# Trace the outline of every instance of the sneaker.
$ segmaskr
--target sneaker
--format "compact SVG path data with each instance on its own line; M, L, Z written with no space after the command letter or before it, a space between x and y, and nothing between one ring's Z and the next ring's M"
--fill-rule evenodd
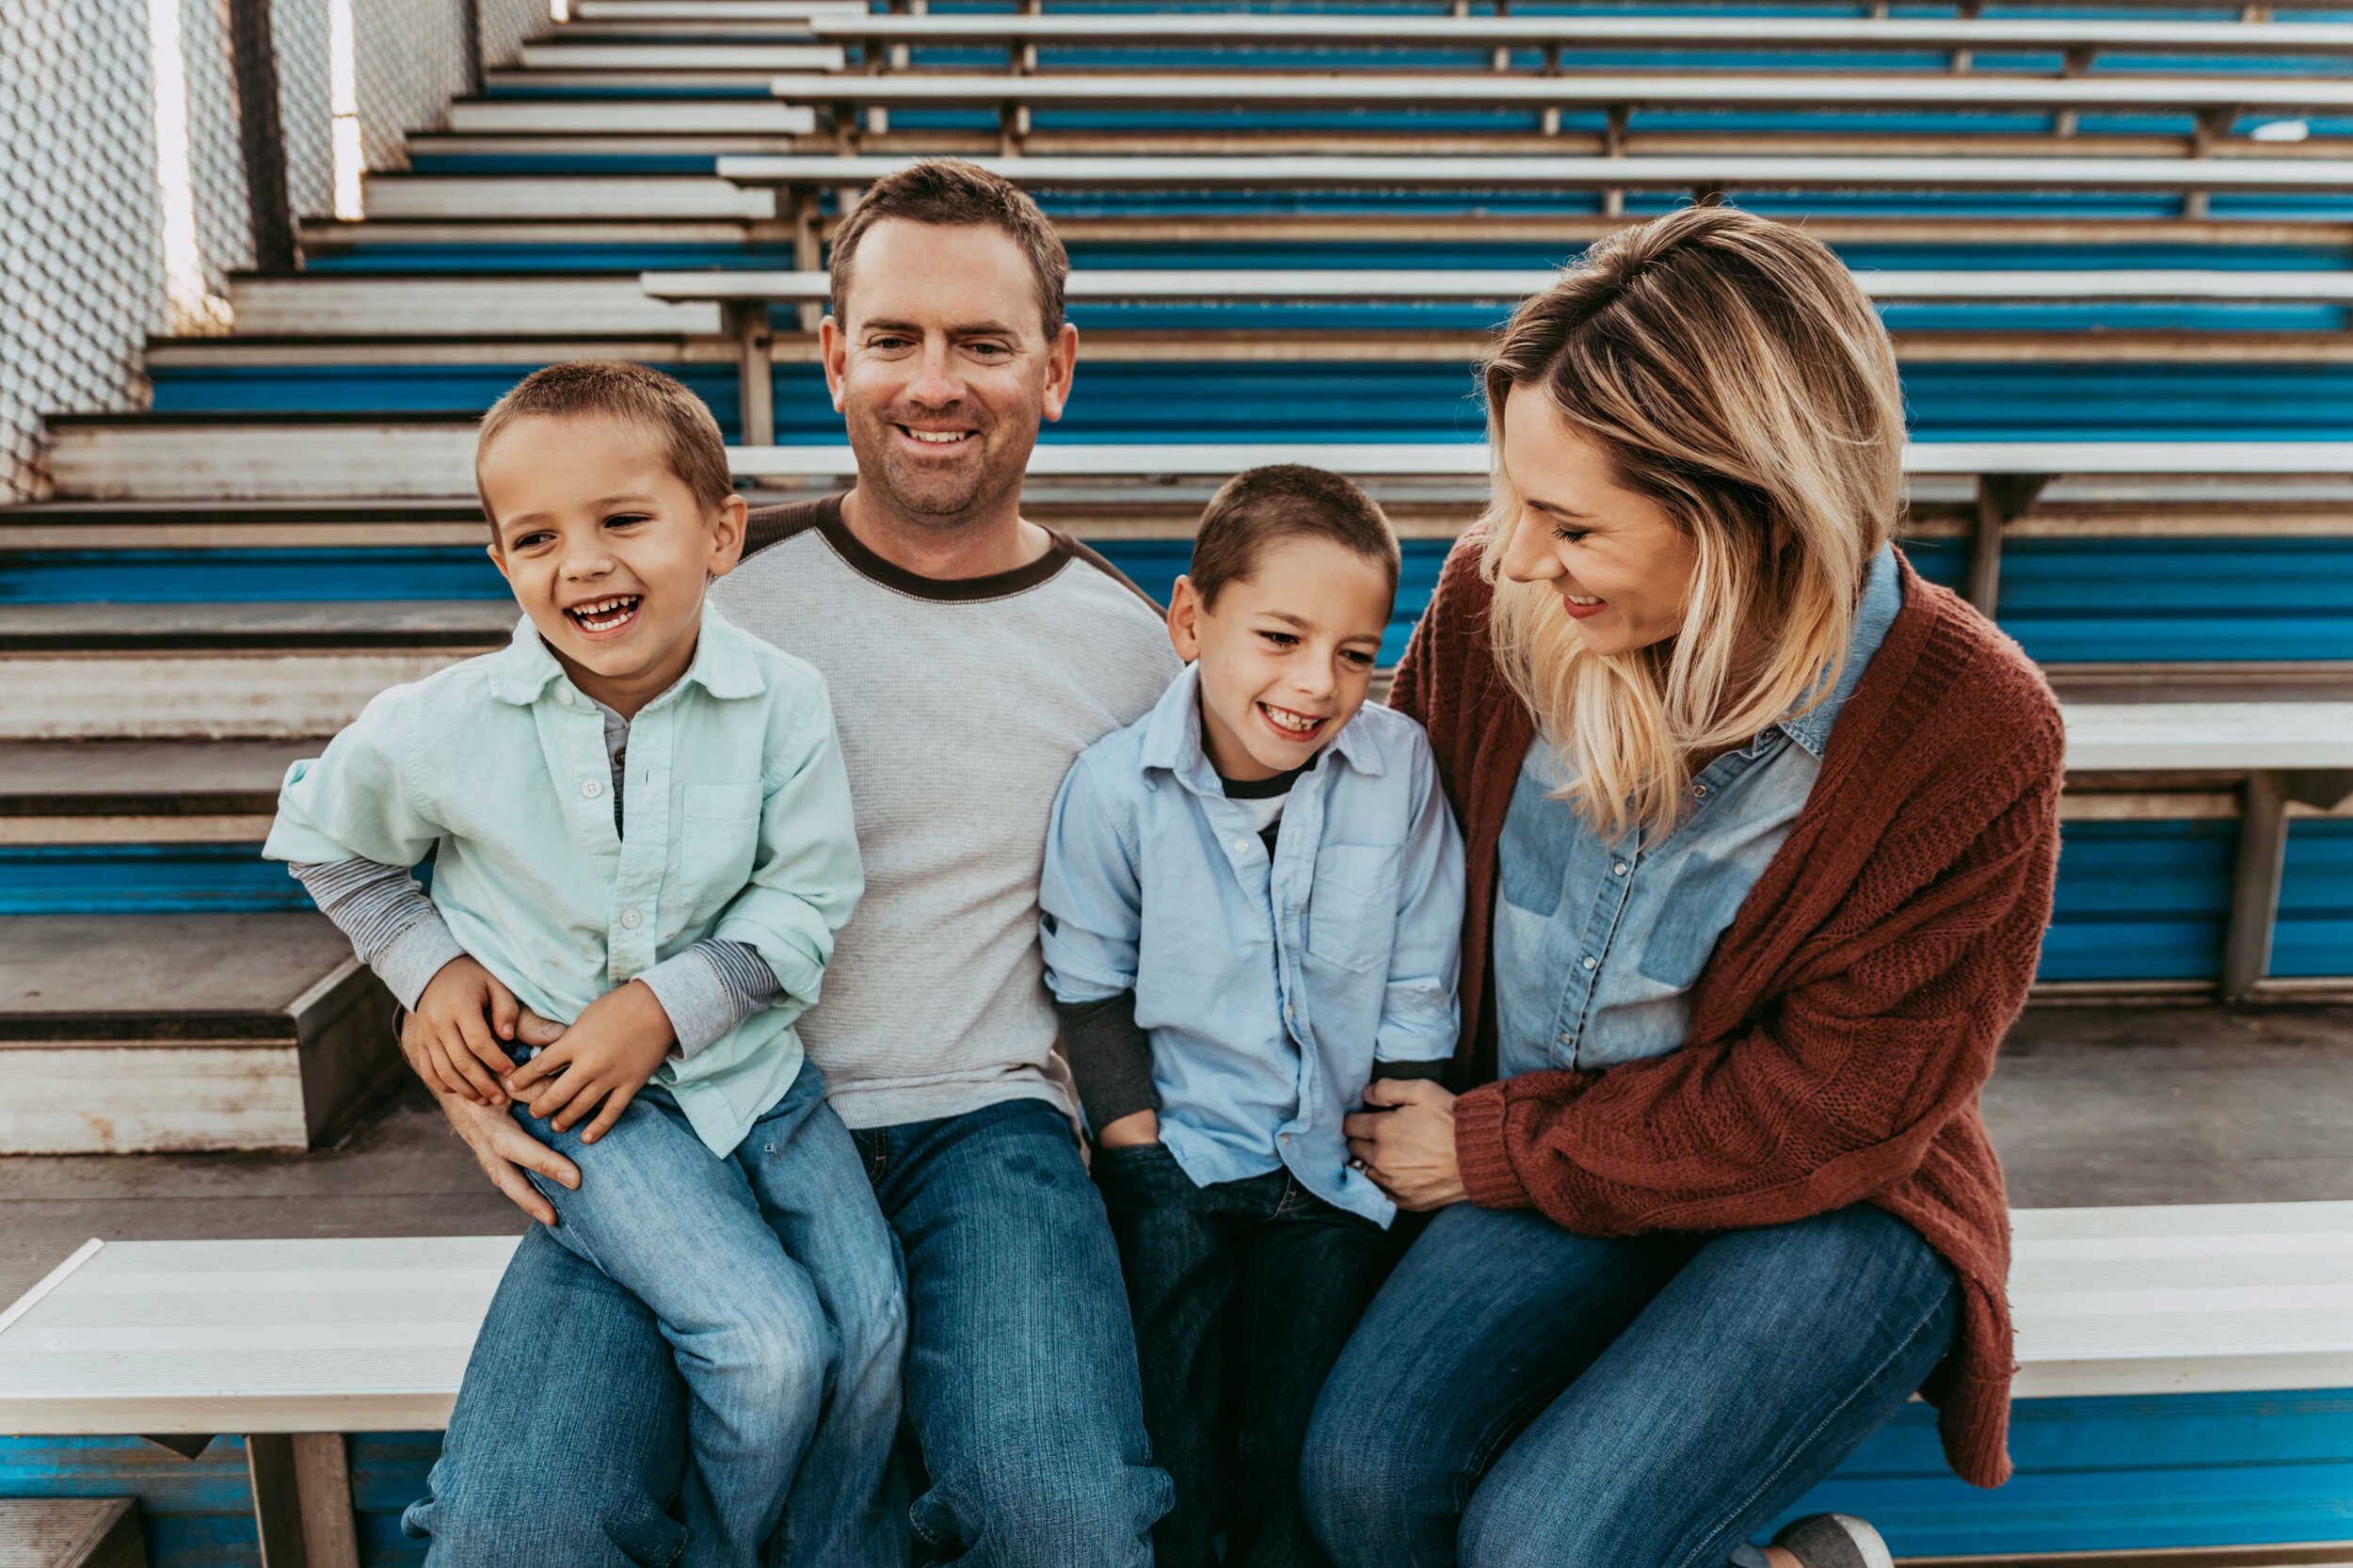
M1865 1520L1844 1514L1825 1513L1806 1516L1792 1522L1775 1536L1771 1544L1792 1553L1806 1568L1894 1568L1891 1551L1878 1531Z

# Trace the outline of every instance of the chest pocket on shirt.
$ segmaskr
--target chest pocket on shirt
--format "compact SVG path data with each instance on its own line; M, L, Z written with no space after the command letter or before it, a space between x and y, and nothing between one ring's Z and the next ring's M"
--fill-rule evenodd
M1319 850L1308 910L1307 951L1311 957L1357 972L1386 968L1395 934L1399 870L1397 846L1335 845Z
M698 903L717 908L739 892L751 874L757 854L762 793L760 784L690 784L683 789L681 828L674 857L681 881Z
M1686 990L1695 984L1763 868L1693 853L1676 872L1637 960L1639 972L1647 979Z

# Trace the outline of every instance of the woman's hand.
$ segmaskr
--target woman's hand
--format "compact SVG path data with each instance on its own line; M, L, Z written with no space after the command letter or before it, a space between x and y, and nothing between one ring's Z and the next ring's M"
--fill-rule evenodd
M1455 1150L1453 1106L1455 1096L1428 1080L1375 1080L1366 1089L1365 1101L1371 1109L1346 1116L1343 1126L1352 1155L1369 1177L1404 1209L1417 1211L1438 1208L1466 1198Z

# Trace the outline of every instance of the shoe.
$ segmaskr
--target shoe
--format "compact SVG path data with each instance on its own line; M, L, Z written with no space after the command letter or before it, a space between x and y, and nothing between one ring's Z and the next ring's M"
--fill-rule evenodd
M1775 1536L1771 1544L1792 1553L1806 1568L1894 1568L1891 1551L1878 1531L1865 1520L1844 1514L1825 1513L1806 1516L1792 1522Z

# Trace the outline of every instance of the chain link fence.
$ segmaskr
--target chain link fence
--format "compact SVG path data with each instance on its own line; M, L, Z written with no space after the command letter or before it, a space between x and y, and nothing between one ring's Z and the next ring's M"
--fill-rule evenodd
M228 330L227 276L283 255L287 223L298 218L360 216L360 172L401 166L405 134L440 123L451 100L476 88L478 70L511 63L523 41L549 24L551 0L0 0L0 478L7 502L36 500L47 493L40 418L51 411L125 411L145 405L140 356L148 335ZM265 200L256 207L247 132L267 116L247 117L239 83L275 80L276 136L261 140ZM258 26L266 46L238 56L239 19ZM266 181L281 179L286 211L273 214Z

